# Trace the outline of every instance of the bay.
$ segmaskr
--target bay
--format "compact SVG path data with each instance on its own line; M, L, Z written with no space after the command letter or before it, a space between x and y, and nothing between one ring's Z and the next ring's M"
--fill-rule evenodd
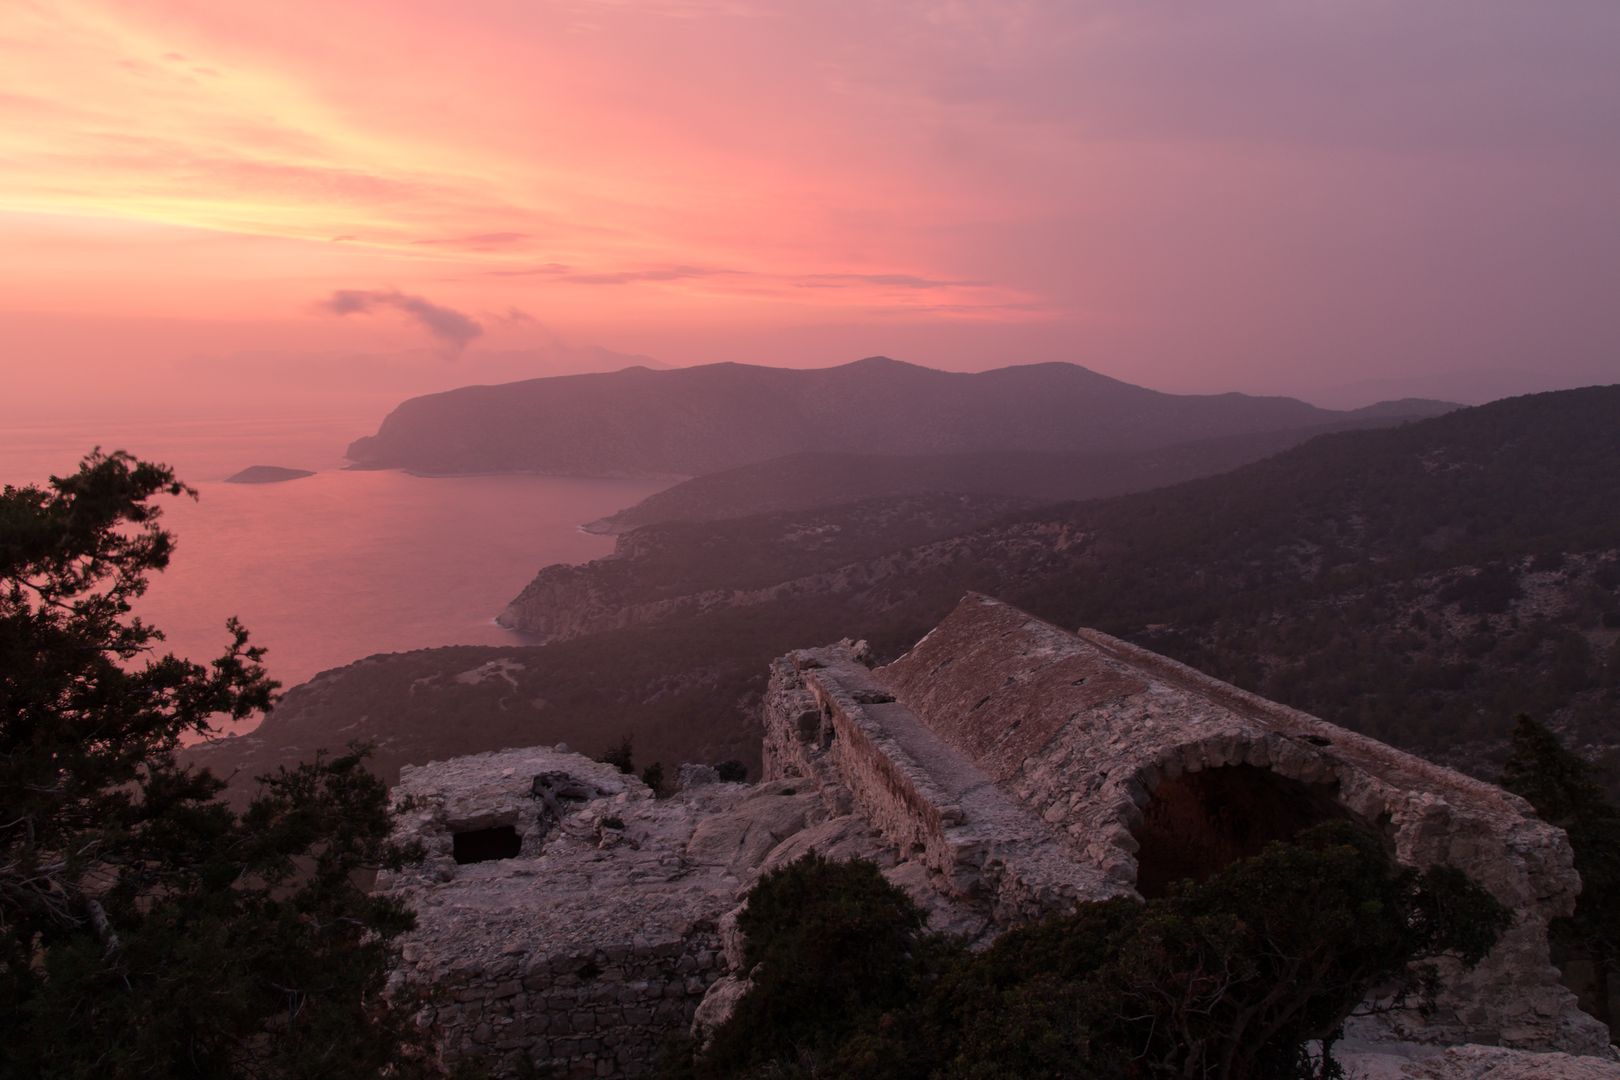
M250 419L180 418L115 425L78 423L13 426L0 432L0 483L28 483L74 470L79 458L95 444L170 464L198 493L198 499L164 498L164 525L178 537L174 559L140 603L137 613L165 631L168 650L204 662L220 653L228 639L224 622L234 614L248 627L254 643L268 647L267 667L286 687L369 654L455 644L526 644L524 636L495 625L493 618L544 564L584 562L611 552L614 538L586 534L577 526L623 508L666 485L668 481L561 478L517 474L429 479L397 472L344 470L341 453L348 440L375 426L364 417L329 416ZM314 476L273 484L229 484L223 478L254 463L315 470Z

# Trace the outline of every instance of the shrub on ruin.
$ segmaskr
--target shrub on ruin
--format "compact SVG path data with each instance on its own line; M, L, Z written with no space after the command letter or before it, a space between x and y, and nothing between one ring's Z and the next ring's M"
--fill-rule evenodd
M1574 856L1574 865L1583 885L1573 916L1555 921L1550 928L1559 950L1586 961L1592 968L1591 984L1581 1002L1612 1029L1617 1019L1609 987L1620 974L1620 808L1608 797L1600 770L1563 746L1554 733L1528 716L1519 716L1512 734L1510 754L1504 765L1501 782L1509 790L1527 799L1544 820L1566 831Z
M627 734L621 737L620 741L604 750L595 760L614 766L622 773L628 775L634 775L633 745L631 737Z
M716 774L719 781L730 783L742 783L747 781L748 771L747 765L735 758L719 763L715 766Z
M1183 883L1164 899L1086 904L1005 935L981 954L928 936L892 908L876 904L862 934L824 939L800 926L805 915L813 926L855 899L847 890L860 873L881 880L875 869L830 871L859 864L800 863L791 878L770 883L766 904L747 926L750 962L766 965L707 1061L708 1075L841 1076L867 1080L1210 1077L1231 1080L1322 1080L1340 1075L1331 1050L1344 1022L1376 988L1385 1006L1427 1008L1439 986L1433 959L1448 954L1469 965L1481 959L1510 920L1505 908L1458 872L1444 867L1420 872L1395 865L1377 837L1347 822L1331 822L1242 861L1203 883ZM766 934L785 934L788 955L803 974L782 985ZM877 976L859 967L877 963Z
M916 993L924 916L914 903L867 862L833 862L813 853L765 875L751 890L738 924L745 937L745 968L752 973L752 985L731 1018L715 1034L703 1062L702 1076L736 1076L771 1063L787 1066L804 1058L828 1057L853 1033L902 1008Z

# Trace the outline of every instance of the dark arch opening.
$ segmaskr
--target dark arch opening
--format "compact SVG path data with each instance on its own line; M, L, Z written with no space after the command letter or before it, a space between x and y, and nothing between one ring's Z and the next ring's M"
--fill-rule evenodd
M1145 898L1164 896L1173 882L1184 879L1204 880L1234 862L1259 853L1269 842L1289 839L1318 822L1352 817L1335 799L1337 784L1305 784L1257 766L1235 765L1193 772L1160 782L1143 812L1143 820L1132 833L1139 844L1137 890Z
M456 863L464 864L513 858L521 852L521 838L513 825L504 825L485 829L457 832L453 834L453 856Z

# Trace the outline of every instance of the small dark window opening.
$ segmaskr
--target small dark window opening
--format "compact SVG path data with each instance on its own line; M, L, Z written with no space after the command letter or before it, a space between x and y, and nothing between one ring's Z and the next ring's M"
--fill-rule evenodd
M453 835L453 856L457 864L465 864L513 858L520 853L521 839L514 826L507 825L483 829L458 832Z
M1188 773L1161 782L1144 810L1142 824L1133 832L1139 843L1137 889L1145 899L1165 896L1172 882L1184 879L1203 881L1237 860L1258 854L1269 842L1290 839L1305 829L1324 821L1352 817L1335 799L1337 784L1306 784L1257 766L1239 765Z
M815 740L819 732L821 724L821 716L819 712L812 710L801 713L797 720L798 735L801 741L810 742Z

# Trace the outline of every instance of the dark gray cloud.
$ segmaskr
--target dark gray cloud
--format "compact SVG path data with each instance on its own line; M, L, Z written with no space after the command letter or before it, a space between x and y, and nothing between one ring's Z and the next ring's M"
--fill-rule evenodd
M458 353L483 333L483 328L476 320L457 310L433 303L421 297L391 289L387 290L337 290L320 304L321 308L335 315L367 314L382 309L391 309L406 315L425 329L454 353Z

